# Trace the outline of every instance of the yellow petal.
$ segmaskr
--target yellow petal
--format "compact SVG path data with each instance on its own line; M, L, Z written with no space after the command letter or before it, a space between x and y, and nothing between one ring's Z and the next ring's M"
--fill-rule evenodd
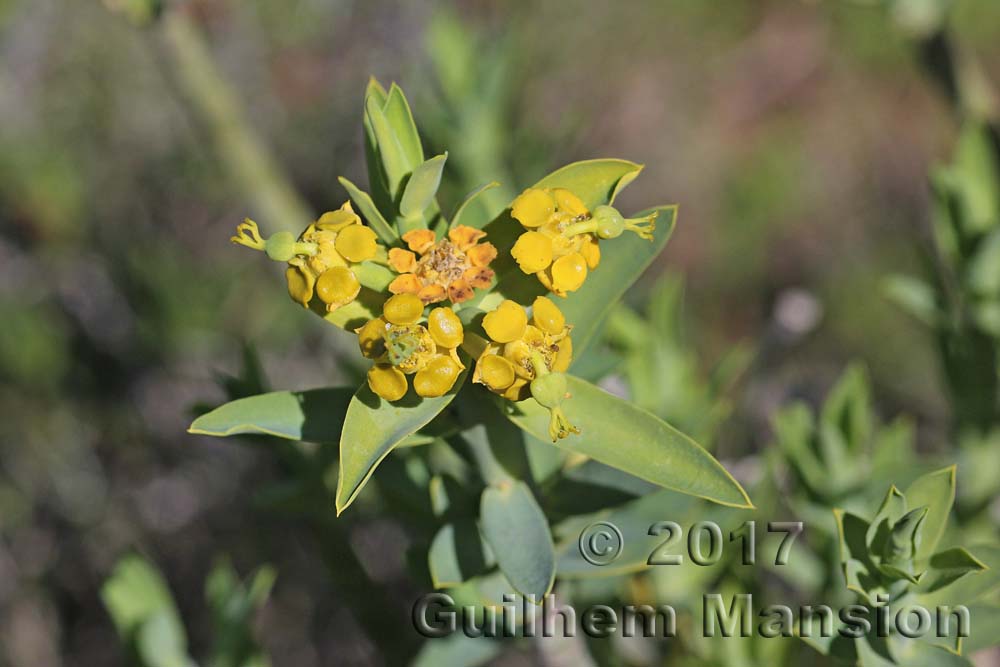
M367 376L368 385L373 392L388 401L397 401L406 394L408 386L405 376L400 370L388 364L376 364L368 371Z
M488 336L493 340L499 343L506 343L519 339L525 332L527 325L527 316L523 307L511 300L505 300L493 311L487 314L483 320L483 327Z
M535 326L547 333L552 334L557 334L561 333L565 327L565 317L553 301L545 297L540 296L535 299L532 310L532 320Z
M351 209L345 210L343 208L339 210L327 212L321 215L319 219L314 224L314 228L321 231L327 231L336 232L348 226L360 223L360 219Z
M511 215L524 226L530 228L538 227L545 223L553 213L555 209L555 203L552 197L544 190L530 187L517 197L512 204Z
M553 255L553 248L552 241L542 233L529 231L522 234L518 239L511 250L511 254L517 262L519 267L524 273L531 274L543 270L552 263Z
M358 336L358 341L361 353L364 357L373 359L381 356L385 351L384 339L387 323L382 317L370 320L364 325L355 330Z
M286 281L289 294L293 300L308 308L308 302L312 299L315 283L315 276L309 269L303 266L289 266L286 270Z
M393 248L388 251L388 260L391 267L398 273L409 273L413 271L416 265L416 257L413 252L399 248Z
M428 317L428 329L435 343L441 347L451 349L456 348L462 343L464 336L464 329L461 321L451 308L433 308Z
M406 325L416 323L422 315L424 307L424 303L415 295L407 293L402 293L389 298L385 303L383 307L383 314L386 320L395 325Z
M435 233L428 229L418 229L409 231L401 237L411 250L419 254L423 253L435 244Z
M448 231L448 239L461 250L465 251L477 243L482 238L486 235L484 231L465 225L459 225Z
M449 356L439 356L429 362L425 368L416 373L413 381L414 389L419 396L426 397L436 397L444 395L453 387L461 370L460 366Z
M515 379L514 367L508 360L495 354L483 354L477 362L477 381L483 384L496 393L500 393L512 385Z
M424 304L436 303L445 300L448 296L445 288L438 284L424 285L417 293L417 295Z
M315 289L317 296L332 309L346 304L354 300L360 291L361 285L352 271L343 267L333 267L320 275L316 282Z
M486 267L497 257L497 249L493 244L488 242L473 246L466 251L466 255L471 265L475 267Z
M579 251L584 258L589 269L594 269L599 265L601 254L598 243L591 234L584 235L584 240Z
M462 277L472 288L484 289L489 288L495 275L493 269L482 267L471 267L464 272Z
M406 273L395 278L388 286L388 291L393 294L401 294L405 293L416 294L420 291L422 285L419 279L414 275L410 273Z
M566 372L572 361L572 342L570 337L567 336L558 342L558 349L552 364L552 370L558 372Z
M569 292L578 289L583 283L587 275L587 265L583 256L578 253L571 253L560 258L553 263L551 272L553 285L557 291Z
M529 384L529 380L522 378L517 378L501 395L506 399L512 401L519 401L527 399L530 395Z
M474 296L473 289L464 278L460 278L451 282L448 287L448 297L451 302L456 304L466 302Z
M336 249L343 257L352 262L360 262L370 259L375 256L377 249L377 238L375 232L369 228L359 224L346 227L337 234L335 245Z
M573 217L589 214L589 212L581 200L569 190L562 188L556 188L551 191L552 195L556 202L561 213L565 213Z

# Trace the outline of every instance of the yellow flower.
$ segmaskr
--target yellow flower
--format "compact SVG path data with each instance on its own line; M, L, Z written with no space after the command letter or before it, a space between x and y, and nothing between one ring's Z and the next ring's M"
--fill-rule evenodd
M578 430L568 422L561 408L562 400L567 397L564 373L572 361L572 344L565 318L554 302L545 297L537 297L533 303L530 321L524 307L508 299L484 317L483 328L490 340L478 358L473 376L473 382L485 385L489 390L511 401L519 401L532 397L550 411L550 435L554 441Z
M237 235L230 239L235 243L266 252L270 258L288 263L286 278L289 294L293 300L307 307L315 295L331 312L353 301L360 291L361 285L353 269L353 265L372 259L377 255L379 248L375 232L362 224L361 218L353 211L349 201L338 210L325 213L305 230L297 240L288 232L278 232L265 241L260 235L256 223L248 219L237 227Z
M471 299L475 288L489 288L495 275L489 264L498 255L495 247L489 242L479 243L485 235L483 231L464 225L458 225L449 231L447 237L437 242L434 232L426 229L412 230L401 237L410 249L392 248L388 255L390 266L399 274L388 287L392 294L416 294L425 305L447 300L457 304Z
M529 188L515 199L511 207L511 216L527 229L517 240L510 252L524 274L534 274L547 289L560 297L582 286L588 273L600 264L599 240L615 238L625 231L631 231L643 238L652 240L657 214L635 219L626 219L611 206L598 206L592 213L575 194L564 188Z
M456 353L464 338L464 331L461 321L452 310L442 307L431 310L424 324L424 303L415 295L406 293L392 296L384 303L382 316L371 320L356 330L362 355L376 362L368 372L368 384L372 391L387 401L400 400L408 390L407 375L413 375L413 388L420 397L438 397L451 390L464 366Z

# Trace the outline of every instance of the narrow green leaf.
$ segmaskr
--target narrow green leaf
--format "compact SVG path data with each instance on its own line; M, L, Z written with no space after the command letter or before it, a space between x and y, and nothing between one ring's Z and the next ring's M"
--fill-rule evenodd
M946 528L948 519L955 497L955 465L927 474L914 481L904 492L908 509L924 506L928 507L928 512L921 529L921 538L913 559L918 563L927 560L935 553L937 545Z
M435 398L419 398L411 391L402 399L394 403L386 401L373 393L366 383L359 388L351 400L347 409L340 441L340 472L336 495L336 508L338 516L353 502L380 462L406 438L427 424L451 403L466 378L469 361L467 367L458 378L452 390L443 396Z
M193 667L194 663L187 653L187 638L178 615L162 609L156 612L143 622L136 633L135 643L140 658L144 667Z
M410 171L408 160L391 126L386 118L382 109L373 98L367 98L366 103L366 116L371 127L379 157L385 174L385 180L390 198L394 200L397 195L402 180Z
M363 116L364 144L368 181L373 201L384 217L395 217L395 206L392 198L389 194L381 159L378 152L376 135L366 112ZM384 108L387 100L387 92L375 78L371 77L365 93L365 99L373 99L379 108Z
M295 440L315 442L335 442L339 440L348 405L354 393L348 388L326 388L298 392L280 391L239 399L225 404L196 419L188 429L189 433L217 436L227 436L243 434L260 434Z
M524 596L534 595L538 603L551 590L555 575L555 558L553 542L545 516L526 485L519 481L505 481L495 486L490 486L483 492L480 518L482 535L494 553L500 569L514 588Z
M579 427L582 433L558 441L554 445L586 456L662 487L703 498L720 504L751 509L753 504L741 486L712 455L688 437L655 416L576 377L568 376L568 390L571 396L563 404L563 409L570 422ZM510 419L527 432L541 440L548 440L549 412L530 399L513 405L507 411Z
M176 615L176 607L166 582L158 570L148 560L136 555L130 555L121 559L116 565L110 577L106 580L101 589L101 598L120 635L126 638L136 631L145 620L161 610L166 610Z
M385 219L374 202L371 196L344 177L337 178L342 186L346 189L351 200L358 211L385 244L390 245L394 244L398 238L396 231Z
M500 182L492 181L475 189L466 196L455 211L451 219L450 226L452 228L462 224L479 228L482 224L475 224L477 221L470 220L466 221L466 213L469 205L473 202L483 193L487 191L500 186Z
M951 169L955 176L963 211L963 226L967 232L985 232L995 225L1000 214L1000 167L988 129L981 122L967 121L963 127L955 150L955 162Z
M442 173L447 157L447 152L434 157L420 164L415 168L406 185L400 203L400 213L408 222L415 218L421 218L432 202L440 185Z
M1000 229L996 229L986 236L970 260L968 278L969 285L976 293L986 295L1000 295Z
M396 83L392 83L386 100L383 107L384 114L396 137L407 160L407 166L411 170L424 161L424 154L420 138L410 107L402 90Z
M640 217L659 210L653 241L646 241L629 232L618 238L600 243L602 254L600 265L590 273L581 288L556 302L573 327L572 336L576 359L580 359L594 340L601 324L610 311L664 248L674 229L677 213L677 206L653 207L636 215Z

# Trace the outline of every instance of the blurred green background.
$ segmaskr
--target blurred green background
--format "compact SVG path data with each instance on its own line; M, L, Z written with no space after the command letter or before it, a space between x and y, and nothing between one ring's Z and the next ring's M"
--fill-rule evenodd
M929 235L927 171L949 155L958 128L946 95L926 76L912 31L919 18L876 2L728 0L406 3L305 0L201 0L168 4L196 33L177 33L162 21L138 28L127 14L132 1L0 0L0 666L124 665L113 627L97 596L101 584L121 554L140 550L163 568L197 648L207 613L201 583L218 556L228 554L241 574L266 561L278 567L278 582L258 621L260 638L276 665L368 664L372 649L340 601L307 530L287 516L264 508L256 491L281 476L266 452L186 434L194 404L224 400L216 376L240 373L244 343L253 342L272 386L299 389L336 384L355 373L338 353L353 344L344 334L289 303L278 269L227 243L236 223L246 215L276 229L265 194L247 183L248 160L202 112L227 102L199 97L188 38L203 39L241 114L314 214L337 207L347 198L335 177L365 183L361 138L362 95L370 74L402 84L433 153L449 149L448 200L488 180L502 180L508 198L555 166L590 157L622 157L648 165L619 203L628 212L658 202L680 204L678 227L666 253L629 299L640 305L657 272L683 275L689 344L708 369L740 340L758 352L717 451L724 460L765 446L772 412L791 397L818 398L851 358L868 364L883 415L913 414L925 442L946 437L947 417L930 336L882 297L879 284L888 273L912 270ZM382 518L343 522L347 547L404 610L416 594L405 573L405 528ZM955 0L950 30L1000 84L1000 2ZM532 664L514 654L503 664Z

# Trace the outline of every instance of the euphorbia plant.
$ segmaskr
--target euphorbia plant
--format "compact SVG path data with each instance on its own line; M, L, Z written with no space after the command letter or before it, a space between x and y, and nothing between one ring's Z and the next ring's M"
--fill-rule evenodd
M490 185L475 190L455 207L442 206L436 197L447 154L426 159L407 101L397 85L386 90L373 80L367 88L363 123L370 193L341 177L351 201L309 223L298 239L281 231L265 239L252 221L243 222L233 240L287 264L286 281L291 298L356 338L361 355L371 360L366 382L355 391L274 392L233 401L195 420L191 432L215 435L258 433L323 442L339 441L340 453L336 505L338 515L354 501L381 461L399 446L434 442L436 447L467 448L483 482L478 526L501 572L517 591L539 597L549 592L556 572L549 524L529 487L497 462L511 428L530 447L552 447L583 455L660 486L732 507L752 507L746 492L705 449L652 414L573 375L575 362L587 357L603 319L665 245L674 226L676 206L658 206L626 218L613 205L618 194L641 172L641 165L621 159L597 159L570 164L542 178L486 224L464 214L469 204ZM324 405L313 398L351 396L346 404Z

